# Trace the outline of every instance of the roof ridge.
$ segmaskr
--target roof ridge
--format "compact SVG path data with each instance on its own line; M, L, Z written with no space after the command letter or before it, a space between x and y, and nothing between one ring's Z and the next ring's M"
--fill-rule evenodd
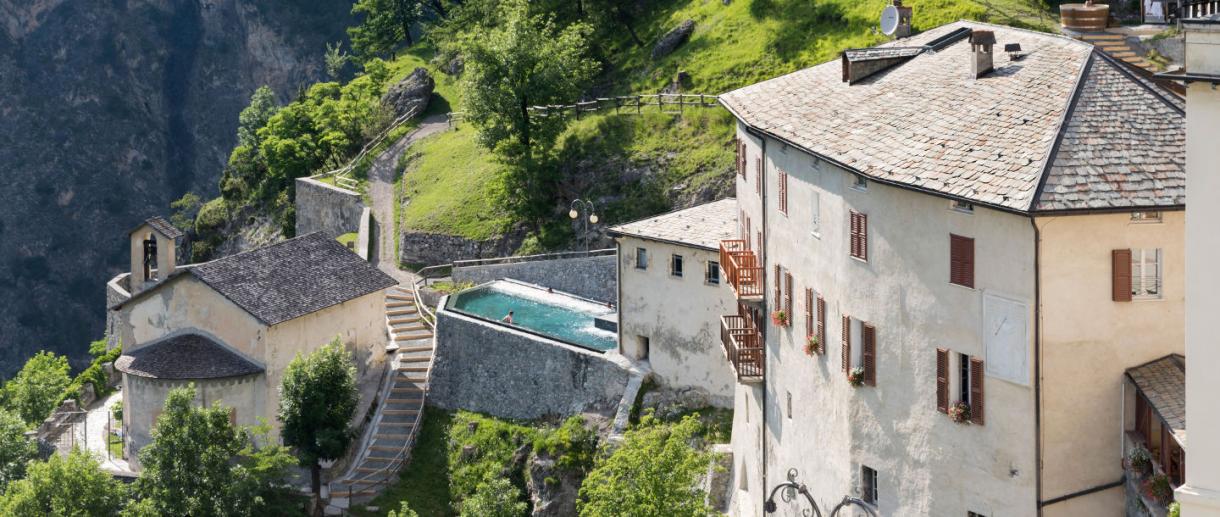
M1083 46L1093 48L1093 44L1062 34L1045 32L1019 27L975 20L959 19L957 22L973 24L978 24L991 27L1022 32L1033 35L1050 37L1067 41Z
M625 222L610 227L611 230L625 226L658 218L677 214L686 211L707 206L716 203L727 201L736 201L735 197L731 196L720 199L714 200L683 208L676 209L661 213L648 216Z
M1067 130L1070 118L1074 113L1093 63L1093 57L1096 52L1095 49L1090 48L1089 56L1081 67L1066 106L1061 117L1056 126L1057 130L1055 140L1049 148L1042 160L1042 165L1037 184L1029 199L1029 203L1023 211L1027 213L1033 213L1043 192L1056 156Z

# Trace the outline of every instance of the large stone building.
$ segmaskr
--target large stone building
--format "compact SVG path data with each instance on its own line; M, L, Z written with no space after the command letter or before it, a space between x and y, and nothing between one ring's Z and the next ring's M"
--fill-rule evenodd
M887 515L1115 515L1123 512L1123 383L1126 370L1184 350L1184 103L1083 42L1048 34L972 22L957 22L879 47L844 51L842 58L725 94L720 99L738 120L738 237L721 243L720 263L739 303L722 321L724 346L738 376L733 434L734 512L759 516L772 489L794 468L824 511L853 494ZM797 514L796 503L779 502L781 514Z
M734 374L719 346L720 318L735 306L734 294L722 280L718 252L719 242L734 235L736 223L736 200L726 199L617 226L609 231L617 240L619 297L619 351L632 359L647 360L655 377L665 388L692 391L695 398L702 396L713 406L732 407L734 391Z
M205 263L176 267L173 249L177 231L162 219L155 218L131 232L132 272L115 278L108 286L111 303L110 331L125 348L115 367L123 373L123 420L125 456L138 468L136 452L151 441L151 430L170 389L194 383L201 404L220 402L232 408L231 418L239 425L271 424L274 436L278 436L278 389L285 367L298 354L306 354L338 337L354 355L361 381L361 402L356 421L360 421L372 401L386 361L387 332L384 312L385 290L397 283L331 238L316 233Z

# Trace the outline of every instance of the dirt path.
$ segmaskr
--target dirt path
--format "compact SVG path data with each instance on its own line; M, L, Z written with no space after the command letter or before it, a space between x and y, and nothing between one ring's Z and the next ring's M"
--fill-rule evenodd
M447 129L448 125L446 114L439 114L424 119L416 129L396 142L375 158L368 172L369 194L372 201L372 214L375 222L373 230L374 247L371 260L383 271L397 279L403 284L412 282L415 278L411 273L398 268L394 233L395 175L395 168L400 158L410 146L414 142Z

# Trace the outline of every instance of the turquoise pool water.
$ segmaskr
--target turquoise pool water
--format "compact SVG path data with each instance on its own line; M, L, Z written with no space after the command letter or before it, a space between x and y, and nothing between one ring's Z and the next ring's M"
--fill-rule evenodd
M501 281L455 294L448 303L448 308L493 321L500 321L510 310L514 312L513 325L548 337L594 350L605 351L617 348L615 333L596 328L594 324L595 317L613 313L612 309L588 301L557 293L548 293L536 287Z

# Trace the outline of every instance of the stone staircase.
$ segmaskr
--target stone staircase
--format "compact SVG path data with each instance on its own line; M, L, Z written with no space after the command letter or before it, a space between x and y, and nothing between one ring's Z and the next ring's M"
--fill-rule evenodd
M432 326L422 317L412 294L407 288L395 287L387 291L385 308L387 325L391 338L386 351L393 355L383 399L361 440L361 451L345 475L329 483L330 507L341 512L357 503L369 501L397 479L397 473L408 461L422 418L434 348Z
M1138 53L1136 48L1130 45L1124 35L1111 33L1082 33L1076 38L1094 45L1098 49L1115 58L1154 73L1159 70L1154 64L1150 62L1142 55Z

